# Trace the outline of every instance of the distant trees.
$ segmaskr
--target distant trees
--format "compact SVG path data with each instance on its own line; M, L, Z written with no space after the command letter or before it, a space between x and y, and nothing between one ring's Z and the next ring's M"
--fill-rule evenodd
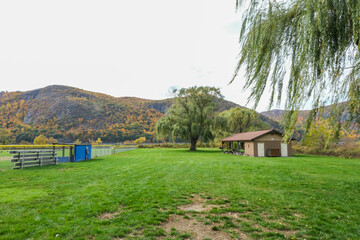
M11 143L11 135L9 130L8 129L0 128L0 144L5 144L3 145L10 143Z
M190 150L196 150L196 142L200 139L205 142L214 138L211 127L214 123L215 114L214 109L216 103L215 98L222 98L219 88L209 87L198 87L194 86L186 89L174 90L175 102L170 108L164 117L159 119L155 126L157 137L169 137L172 139L179 137L186 141L190 141Z
M145 142L146 140L146 138L145 137L141 137L137 139L133 142L136 144L141 144Z
M59 142L53 137L49 137L47 141L48 144L55 144Z
M47 144L48 140L49 139L44 136L44 135L41 135L37 136L34 140L34 144L37 145L43 145Z
M0 98L0 128L6 129L9 132L11 141L18 143L25 141L33 143L34 139L39 135L50 136L65 142L72 141L78 139L83 142L88 142L89 138L95 140L100 137L105 142L120 142L137 138L144 136L150 141L155 140L155 122L164 115L156 109L156 103L153 108L149 108L145 100L139 99L124 99L120 100L99 94L86 93L93 97L83 98L78 98L74 97L85 93L80 90L63 89L57 92L59 97L55 97L57 101L53 101L49 98L45 98L40 101L28 100L23 100L20 96L24 93L16 92L4 93ZM69 113L61 114L64 104L75 107L76 111ZM166 106L172 104L170 100L164 103ZM89 111L89 106L95 106L93 111ZM61 99L66 99L67 103L63 103ZM50 104L52 106L50 111L49 108ZM52 115L59 115L57 118Z
M327 149L330 143L335 143L339 140L340 134L339 132L339 136L335 134L334 133L331 129L329 121L322 118L320 118L315 121L312 121L311 125L309 129L306 133L302 140L303 145L310 147L316 147L319 149Z
M235 133L240 133L248 131L252 131L268 129L270 126L262 121L259 114L254 110L246 108L240 107L237 107L224 111L217 116L215 120L215 124L213 127L213 131L216 135L216 138L219 139L226 137Z
M48 138L43 135L40 135L35 138L33 143L36 145L54 144L58 143L58 142L54 137L50 137Z
M90 140L89 142L93 145L98 145L102 143L102 142L101 138L99 138L95 141Z

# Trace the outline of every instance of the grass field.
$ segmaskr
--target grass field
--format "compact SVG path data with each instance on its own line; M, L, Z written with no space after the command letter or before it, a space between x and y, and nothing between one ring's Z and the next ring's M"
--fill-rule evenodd
M8 153L10 152L6 150L0 150L0 157L9 157L12 155Z
M7 161L0 161L0 239L176 239L195 238L196 229L203 231L202 235L217 236L224 236L217 239L237 238L245 239L360 239L360 159L353 160L329 157L301 156L290 158L255 158L226 155L216 150L201 150L193 153L183 149L140 149L77 163L67 163L39 168L32 168L20 170L11 170L11 164ZM183 231L186 224L192 224L191 231ZM202 204L198 209L192 210L196 203Z

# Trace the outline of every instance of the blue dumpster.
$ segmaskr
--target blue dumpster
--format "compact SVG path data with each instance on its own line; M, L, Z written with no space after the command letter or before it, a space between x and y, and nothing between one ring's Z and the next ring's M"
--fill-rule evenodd
M75 153L74 151L75 158L75 162L83 161L89 159L91 159L91 145L75 145Z

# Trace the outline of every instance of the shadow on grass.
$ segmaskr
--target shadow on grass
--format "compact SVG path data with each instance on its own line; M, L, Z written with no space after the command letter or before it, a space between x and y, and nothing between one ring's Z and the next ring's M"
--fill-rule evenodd
M205 149L207 148L202 149L198 149L194 151L189 150L189 149L173 148L174 149L170 148L163 148L166 149L168 151L182 153L192 153L190 154L195 153L218 153L222 152L218 149Z

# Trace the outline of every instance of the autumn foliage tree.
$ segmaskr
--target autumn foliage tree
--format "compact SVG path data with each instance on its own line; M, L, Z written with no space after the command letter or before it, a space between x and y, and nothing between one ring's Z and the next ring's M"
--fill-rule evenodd
M196 144L198 140L205 142L214 138L211 127L214 123L215 114L214 109L216 103L215 99L223 97L222 96L219 89L212 87L198 87L194 86L186 89L174 90L175 100L174 105L167 111L166 116L158 120L156 124L156 132L158 137L169 137L174 140L177 137L190 142L190 150L196 150Z
M141 137L137 139L133 142L136 144L141 144L145 142L146 140L146 138L145 137Z
M2 128L0 128L0 144L7 144L11 142L11 137L10 130Z
M331 129L329 122L329 121L322 118L320 118L315 121L312 122L310 127L303 139L302 142L305 146L313 147L317 147L319 149L327 149L330 143L335 143L338 139L338 138Z
M44 145L48 143L48 138L43 135L41 135L37 136L34 140L34 144L37 145Z
M96 141L92 141L91 139L90 143L93 145L98 145L102 143L101 137L100 139L99 137Z

